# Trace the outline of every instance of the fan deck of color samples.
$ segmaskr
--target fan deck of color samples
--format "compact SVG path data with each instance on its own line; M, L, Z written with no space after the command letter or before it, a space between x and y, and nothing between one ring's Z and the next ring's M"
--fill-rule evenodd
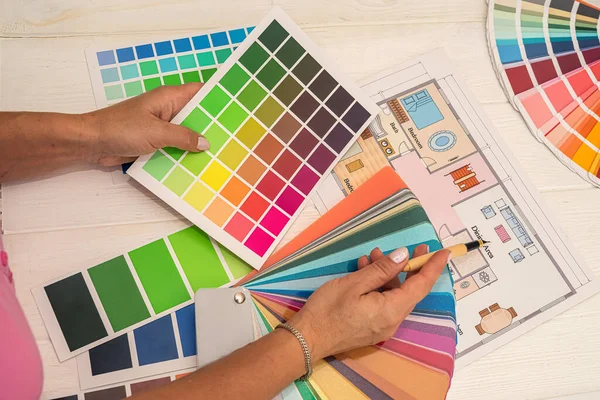
M272 330L280 323L289 319L303 306L307 299L316 289L329 280L343 276L357 269L357 259L377 246L386 254L403 245L411 251L419 244L428 244L431 251L442 248L434 230L419 202L398 176L390 167L386 167L271 257L264 271L250 274L242 284L251 291L263 334ZM307 382L297 381L283 392L283 398L317 399L322 398L361 398L367 396L372 399L443 399L448 391L453 371L457 337L453 281L447 267L430 294L418 304L391 339L377 345L346 352L317 362L312 376ZM401 273L401 282L406 278Z
M190 153L168 148L140 158L127 172L182 214L255 268L260 268L283 234L297 215L313 190L363 131L377 111L373 102L364 96L356 86L349 83L326 62L310 39L279 9L274 9L254 30L227 61L173 121L204 135L211 143L210 151L202 153Z
M592 184L600 185L600 83L600 46L598 28L599 9L582 1L566 0L489 0L488 35L493 61L509 99L521 112L534 135L543 142L570 168Z

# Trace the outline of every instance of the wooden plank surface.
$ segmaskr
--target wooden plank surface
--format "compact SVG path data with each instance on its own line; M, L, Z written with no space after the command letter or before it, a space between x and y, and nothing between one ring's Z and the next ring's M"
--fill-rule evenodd
M89 111L95 108L83 50L88 46L103 44L107 46L188 34L220 28L255 24L273 4L281 5L352 78L359 79L439 47L444 48L537 188L584 261L600 275L600 257L597 251L600 234L600 191L575 176L529 133L518 113L508 104L490 62L485 34L486 3L482 0L378 1L275 1L244 0L228 1L182 0L164 1L25 0L1 2L0 7L0 109L54 111L75 113ZM58 363L29 289L58 275L95 263L186 225L177 215L135 184L116 187L108 182L99 189L78 179L81 170L90 167L78 166L67 175L20 184L16 187L23 196L23 200L4 208L4 220L12 229L5 239L11 257L18 293L41 350L45 369L45 390L54 392L78 387L74 360ZM578 398L592 398L600 389L600 296L585 302L456 373L448 399L545 399L581 394ZM295 234L316 217L315 209L309 206L289 235ZM98 180L108 180L106 171L98 170L95 175ZM50 196L60 184L65 197Z

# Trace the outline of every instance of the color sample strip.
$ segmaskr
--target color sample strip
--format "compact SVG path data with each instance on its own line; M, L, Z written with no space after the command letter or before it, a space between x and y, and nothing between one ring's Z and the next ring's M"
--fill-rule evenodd
M179 370L164 374L133 380L116 385L112 385L97 389L85 389L78 392L58 393L51 393L45 394L44 398L56 400L118 400L138 394L151 389L163 386L194 371L196 368L190 368Z
M254 27L247 27L209 33L204 33L188 37L128 45L116 49L94 48L85 51L97 107L101 108L138 95L160 86L178 85L191 82L207 82L216 70L248 35Z
M193 303L176 311L133 330L91 349L87 352L77 356L78 373L81 388L86 389L108 385L183 369L196 367L196 340L195 307ZM249 271L247 265L244 270Z
M314 45L280 9L274 9L240 47L236 53L201 90L172 122L178 123L206 136L211 143L211 149L201 154L174 152L164 149L140 158L128 173L252 266L259 268L298 213L309 195L366 126L376 110L372 102L360 94L359 90L347 83L324 62Z
M581 176L599 186L597 163L600 140L596 127L600 119L600 94L598 90L600 73L600 45L597 28L600 11L594 6L570 0L551 0L547 1L527 0L502 0L490 2L489 37L500 74L509 93L509 98L524 114L532 132L549 147L560 159ZM544 6L548 7L545 15Z
M192 302L193 294L198 288L203 288L224 286L248 273L252 269L211 241L207 235L196 227L192 226L143 246L105 262L32 290L60 360L69 358L136 328L136 332L144 332L143 324L151 320L156 321L162 316ZM142 365L165 361L155 351L138 349L137 355L141 357L137 364ZM188 344L184 353L191 353ZM136 336L136 344L142 340ZM231 271L227 264L233 265Z

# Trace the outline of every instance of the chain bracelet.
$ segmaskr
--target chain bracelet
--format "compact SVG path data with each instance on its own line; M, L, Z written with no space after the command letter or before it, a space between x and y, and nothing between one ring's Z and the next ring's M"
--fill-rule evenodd
M288 331L294 335L298 340L302 348L305 360L305 364L306 372L300 379L306 381L311 376L312 372L312 360L308 346L306 341L303 336L298 330L286 323L280 324L275 328L282 328Z

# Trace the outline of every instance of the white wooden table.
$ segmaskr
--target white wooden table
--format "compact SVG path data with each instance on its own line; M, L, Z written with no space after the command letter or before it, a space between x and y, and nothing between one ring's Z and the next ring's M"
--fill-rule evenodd
M593 188L570 172L530 135L518 114L509 105L497 81L489 58L485 32L486 3L482 0L444 0L410 1L405 0L295 1L237 0L233 1L167 0L2 0L0 4L0 110L83 112L94 109L83 49L91 45L126 39L133 41L181 35L224 27L248 26L257 23L274 2L279 4L356 80L439 47L444 47L496 126L539 190L584 261L600 276L600 256L598 252L600 236L600 189ZM600 295L578 306L456 373L449 399L544 399L570 395L579 400L600 397ZM74 359L61 364L57 360L29 289L57 275L99 262L185 224L173 213L165 212L155 222L120 224L94 216L90 221L71 221L70 211L78 207L77 203L53 205L50 197L47 204L30 204L32 213L44 228L8 235L5 239L10 254L19 296L34 332L44 361L46 391L68 390L78 386ZM309 207L297 226L305 226L317 215ZM91 202L97 193L73 193ZM54 212L35 214L36 207L50 207ZM44 181L29 183L32 190L44 185ZM14 217L27 218L28 213Z

